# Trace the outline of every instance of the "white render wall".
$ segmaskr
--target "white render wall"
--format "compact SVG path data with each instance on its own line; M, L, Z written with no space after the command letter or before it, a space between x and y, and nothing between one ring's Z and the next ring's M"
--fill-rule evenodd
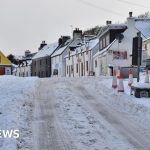
M15 75L18 76L23 77L27 77L31 76L31 66L21 66L16 68L16 71Z
M90 71L91 71L92 66L89 65L91 65L90 61L91 63L90 58L91 58L90 54L91 56L91 51L87 51L89 52L82 52L82 55L81 54L81 53L80 53L76 55L70 56L70 60L69 58L66 58L66 77L77 77L84 76L88 76ZM71 68L73 65L73 71L72 73ZM77 63L78 65L78 73L77 70ZM68 74L67 71L67 65L68 67ZM70 69L70 74L69 72Z
M143 47L143 60L150 59L150 39L149 39L145 41L144 40Z
M58 76L62 77L63 76L62 63L62 55L59 55L51 58L52 66L52 77L53 75L54 69L58 69Z
M137 33L138 31L135 26L135 18L127 18L127 29L123 33L124 37L120 44L119 42L118 44L118 40L114 41L114 42L110 47L106 53L107 54L101 54L93 58L93 63L94 71L96 76L102 75L106 75L110 73L109 68L109 66L115 66L113 65L120 66L131 66L132 63L132 59L130 55L132 54L132 45L133 37L137 36ZM113 59L113 51L127 51L127 60L119 60ZM95 67L95 60L97 60L97 67ZM110 52L112 53L109 53Z

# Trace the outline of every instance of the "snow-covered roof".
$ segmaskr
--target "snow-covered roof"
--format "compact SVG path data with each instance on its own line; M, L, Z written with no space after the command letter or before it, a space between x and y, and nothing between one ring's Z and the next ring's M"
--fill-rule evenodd
M99 39L95 38L97 39L90 40L89 42L88 49L90 50L94 48L99 42Z
M94 58L98 56L99 55L103 54L104 52L106 55L106 52L113 44L116 40L114 40L114 41L107 46L107 47L102 50L98 52L93 56Z
M103 26L100 31L99 30L98 37L99 37L103 35L110 30L115 29L126 29L127 27L127 25L125 24L108 24L110 25Z
M49 44L43 47L32 59L42 58L43 57L50 56L54 51L54 49L55 51L58 46L58 42L55 43Z
M27 62L29 67L32 63L32 60L28 60Z
M72 53L71 51L70 57L71 56L78 54L82 52L85 52L87 50L91 50L99 43L99 39L95 38L96 39L89 40L89 42L87 43L83 43L79 46L77 48L77 44L75 49ZM69 57L69 55L66 55L65 58Z
M17 68L18 66L19 65L13 64L12 63L12 67Z
M150 38L150 19L136 19L135 22L135 26L140 32L141 30L141 32L146 39L149 38Z
M68 45L63 47L62 47L55 51L52 55L52 57L59 55L61 55L65 49L66 49Z

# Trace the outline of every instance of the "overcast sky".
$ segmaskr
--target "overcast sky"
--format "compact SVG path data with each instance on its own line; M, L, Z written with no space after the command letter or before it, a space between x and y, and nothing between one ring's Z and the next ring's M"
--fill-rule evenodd
M124 22L128 16L128 11L133 11L135 16L136 15L146 12L150 10L150 0L89 0L0 0L0 50L2 51L7 55L11 53L17 55L23 54L26 49L36 52L42 40L44 40L48 43L56 42L61 35L72 35L72 31L71 24L73 28L78 27L83 30L98 25L105 25L106 20L112 20L113 23Z

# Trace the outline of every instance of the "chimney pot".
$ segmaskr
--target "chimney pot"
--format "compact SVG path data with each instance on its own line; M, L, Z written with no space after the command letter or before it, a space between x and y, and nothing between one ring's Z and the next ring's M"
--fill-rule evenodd
M109 25L113 22L108 20L107 20L106 23L106 25Z
M133 13L134 12L129 12L129 17L132 17Z

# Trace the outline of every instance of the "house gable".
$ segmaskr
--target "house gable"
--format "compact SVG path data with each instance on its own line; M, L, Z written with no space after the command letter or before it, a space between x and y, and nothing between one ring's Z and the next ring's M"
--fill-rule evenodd
M11 65L12 64L10 60L0 51L0 65Z

